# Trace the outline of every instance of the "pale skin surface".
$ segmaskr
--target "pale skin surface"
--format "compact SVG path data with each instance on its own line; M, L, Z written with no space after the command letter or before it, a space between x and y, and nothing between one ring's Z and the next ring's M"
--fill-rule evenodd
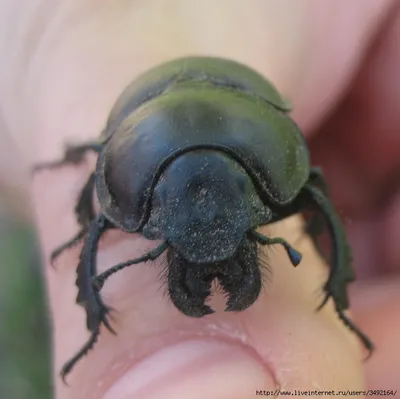
M1 183L7 187L26 188L22 179L15 182L21 158L28 164L60 157L65 140L80 142L98 135L117 96L131 79L150 67L175 57L194 54L223 56L242 61L269 77L294 105L293 115L311 141L314 157L326 167L334 196L353 223L348 228L354 247L357 273L370 279L353 285L352 312L357 324L369 334L379 350L365 365L360 341L337 320L331 303L318 313L313 312L321 300L320 289L328 272L307 238L301 239L299 219L294 218L263 231L274 236L283 236L304 254L304 261L294 270L281 249L272 249L268 256L273 274L256 304L238 316L221 312L200 320L184 317L168 302L160 285L157 266L135 266L110 278L104 289L104 299L118 311L112 316L117 338L104 331L94 351L78 365L69 378L70 388L63 386L57 375L62 365L87 339L82 309L75 304L75 269L79 247L61 257L55 272L46 260L45 269L54 329L54 380L57 398L229 398L254 398L256 389L273 389L277 386L288 389L399 389L398 370L400 326L399 251L400 194L398 184L400 152L399 125L400 18L398 1L368 0L347 2L325 1L254 1L252 6L239 1L186 1L57 1L6 1L0 5L0 80L2 131L0 135L0 159L6 159L6 168L1 168ZM56 246L73 236L77 228L72 211L78 192L93 166L92 158L84 166L40 174L33 182L32 195L45 260ZM99 257L99 270L143 253L156 245L134 236L112 233L104 240ZM324 115L344 96L353 77L358 76L346 103L322 128L316 129ZM379 34L380 39L365 60L366 51Z

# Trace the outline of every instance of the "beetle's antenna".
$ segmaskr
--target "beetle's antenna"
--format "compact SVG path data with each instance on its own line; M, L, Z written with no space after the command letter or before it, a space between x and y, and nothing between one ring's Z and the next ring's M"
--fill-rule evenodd
M93 279L93 283L97 290L100 291L104 284L107 279L113 274L131 265L157 259L168 247L167 241L162 243L162 244L146 254L141 257L118 264L107 270Z
M279 244L283 246L286 251L293 266L297 266L302 260L302 254L295 249L284 239L279 237L273 238L268 237L261 234L256 231L252 231L249 233L251 238L257 242L262 245L270 245Z

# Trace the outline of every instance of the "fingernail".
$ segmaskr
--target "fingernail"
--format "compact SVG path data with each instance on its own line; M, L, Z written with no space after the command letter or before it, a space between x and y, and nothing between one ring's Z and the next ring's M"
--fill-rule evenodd
M217 341L191 340L165 348L143 360L128 371L106 392L104 399L145 399L172 398L177 399L218 398L222 399L247 398L254 398L257 390L275 390L277 385L270 370L263 365L249 352L244 348Z

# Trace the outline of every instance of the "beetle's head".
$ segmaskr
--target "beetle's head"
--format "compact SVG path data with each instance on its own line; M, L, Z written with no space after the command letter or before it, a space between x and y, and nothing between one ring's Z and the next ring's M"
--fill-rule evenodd
M268 223L271 214L269 209L261 202L251 179L238 163L222 153L209 150L202 150L187 153L172 162L166 170L154 190L151 217L143 233L149 237L154 230L159 232L158 237L165 240L189 262L200 263L208 263L222 261L233 256L244 237L249 230L260 224Z

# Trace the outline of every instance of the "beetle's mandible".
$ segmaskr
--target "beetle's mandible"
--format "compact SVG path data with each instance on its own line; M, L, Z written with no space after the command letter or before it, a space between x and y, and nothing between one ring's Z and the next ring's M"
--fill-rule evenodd
M98 141L68 147L63 160L39 165L36 170L61 166L67 163L80 163L88 150L98 153L97 165L82 191L75 210L80 229L77 235L52 253L52 262L64 250L85 239L77 269L78 303L85 308L91 338L63 368L61 374L64 379L77 361L91 349L99 336L101 323L113 332L107 317L108 309L100 297L100 291L106 279L114 273L128 266L155 259L165 253L168 265L168 291L174 305L187 316L201 317L214 311L204 302L210 294L211 283L216 278L228 296L226 311L241 311L252 305L259 295L262 283L260 272L258 246L282 245L294 267L300 263L301 255L284 238L264 236L257 232L257 228L309 209L326 225L332 244L329 276L324 288L325 295L321 307L332 297L339 317L363 342L371 352L373 347L369 339L343 312L349 307L347 286L354 278L350 251L340 219L330 201L321 169L310 167L308 148L300 131L288 114L290 108L271 83L254 71L241 64L225 59L205 57L190 57L172 61L151 69L128 86L114 105L105 128ZM138 233L150 240L162 240L162 244L140 258L123 262L96 276L96 258L99 239L105 231L115 228L130 233ZM91 196L95 189L100 203L100 212L95 214Z

